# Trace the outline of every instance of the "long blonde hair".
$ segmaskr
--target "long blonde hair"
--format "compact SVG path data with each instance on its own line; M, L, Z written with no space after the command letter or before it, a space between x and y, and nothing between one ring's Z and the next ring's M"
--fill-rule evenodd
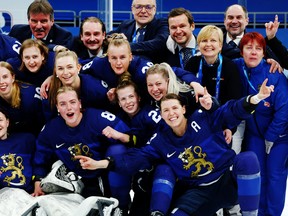
M153 65L147 70L146 75L146 80L148 76L154 74L161 74L164 79L168 80L167 94L170 93L179 94L179 92L187 92L192 91L192 89L188 84L180 82L174 72L170 65L164 62L162 63Z
M56 64L57 60L63 57L70 56L71 56L76 63L77 64L79 64L78 58L76 53L74 51L66 50L68 49L63 49L56 53L55 57L55 61L53 73L49 90L48 95L48 99L50 103L50 105L52 109L55 107L56 103L56 98L58 89L63 85L60 79L58 77L57 79L56 70Z
M11 96L11 102L10 104L12 108L20 108L21 103L20 92L20 87L18 81L14 80L13 85L12 83ZM12 77L16 78L15 77L15 74L13 68L9 63L2 61L0 61L0 67L6 68L11 73Z

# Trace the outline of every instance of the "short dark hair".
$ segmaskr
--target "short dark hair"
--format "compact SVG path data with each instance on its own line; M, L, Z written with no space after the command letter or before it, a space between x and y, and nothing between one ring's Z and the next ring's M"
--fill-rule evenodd
M170 18L175 17L183 14L187 17L189 24L193 24L194 22L194 17L193 17L191 12L188 10L184 8L180 7L181 8L175 8L170 11L168 15L168 21L169 19Z
M183 97L180 96L174 93L169 93L165 95L165 97L164 95L160 101L160 110L162 110L161 106L162 102L173 99L178 100L181 106L185 106L185 101L184 103Z
M42 13L46 15L50 15L50 19L53 20L54 20L54 12L53 8L50 3L46 0L34 0L29 6L27 10L27 16L29 21L30 17L30 14L38 14Z
M84 19L81 23L80 28L80 37L83 33L83 26L85 22L91 22L100 23L100 24L102 27L102 29L101 29L103 33L106 33L106 27L102 20L96 17L90 16L92 17L88 17Z

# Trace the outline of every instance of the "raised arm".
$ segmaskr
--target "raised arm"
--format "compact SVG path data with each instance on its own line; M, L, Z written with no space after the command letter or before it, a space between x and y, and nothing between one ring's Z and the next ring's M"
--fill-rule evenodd
M267 23L265 23L266 33L266 42L269 47L273 52L279 60L282 67L288 69L288 53L287 49L276 36L280 23L278 20L278 15L275 15L275 18L273 22L271 21Z
M274 38L275 37L279 27L280 23L278 20L278 15L275 15L275 17L274 22L271 21L267 23L265 23L266 33L267 39L270 40Z
M259 103L260 101L265 99L270 96L273 91L274 93L274 87L273 85L267 86L268 79L266 78L263 82L258 93L258 94L255 95L250 98L250 103L255 104L255 105Z

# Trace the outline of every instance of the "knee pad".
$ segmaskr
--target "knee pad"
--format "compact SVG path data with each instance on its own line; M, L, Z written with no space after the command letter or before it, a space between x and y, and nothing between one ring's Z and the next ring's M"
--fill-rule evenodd
M260 167L259 162L257 156L254 152L250 151L246 151L248 152L244 152L237 155L236 156L234 160L233 167L233 172L237 175L245 175L254 174L260 172Z
M176 179L176 178L173 171L170 167L170 166L165 164L161 164L156 167L153 180L153 187L152 192L154 193L161 192L167 194L171 199L173 192Z

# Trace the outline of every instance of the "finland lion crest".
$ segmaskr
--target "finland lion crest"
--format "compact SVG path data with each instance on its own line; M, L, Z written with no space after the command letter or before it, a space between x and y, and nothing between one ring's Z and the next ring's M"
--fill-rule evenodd
M188 148L185 148L184 152L180 153L178 157L180 159L181 159L184 164L183 167L186 170L190 169L193 164L196 168L196 170L191 172L191 177L201 176L197 174L199 174L201 170L202 169L206 168L208 172L209 174L214 168L213 164L205 159L206 157L206 153L202 153L202 148L199 146L195 146L193 149L193 153L191 150L192 146ZM194 154L198 156L196 158L194 155ZM207 173L207 172L205 173L206 175Z
M11 176L9 176L9 174L6 175L3 181L6 182L7 182L8 186L13 185L19 186L20 185L24 185L26 182L26 178L23 174L22 171L24 168L24 166L22 164L23 160L22 157L18 156L16 158L16 154L13 154L9 153L8 155L4 154L1 158L5 167L3 165L0 169L0 172L3 174L10 171L11 172ZM17 180L20 182L15 182Z

